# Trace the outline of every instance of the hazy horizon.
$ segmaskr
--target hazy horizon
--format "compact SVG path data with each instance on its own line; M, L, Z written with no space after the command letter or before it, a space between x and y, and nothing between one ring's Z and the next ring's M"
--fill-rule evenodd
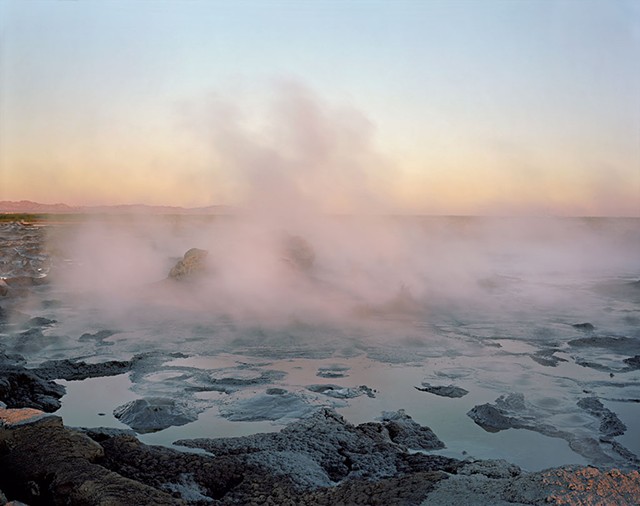
M144 210L153 213L155 209L158 215L164 215L159 211L164 209L180 211L187 217L191 211L194 216L216 216L215 208L226 211L225 215L251 216L251 208L224 204L214 204L206 206L192 207L135 203L83 205L70 205L64 202L36 202L27 200L19 201L0 201L0 214L8 215L25 213L30 214L82 214L87 211L102 210L106 212L110 209L116 210L126 208L142 208L137 211L135 209L117 214L136 214ZM411 212L373 213L360 212L356 213L320 213L319 216L333 217L389 217L446 218L474 218L527 220L532 219L603 219L640 219L640 216L628 215L563 215L539 214L446 214ZM32 204L20 208L10 209L1 205L6 204L23 204ZM45 208L66 207L70 209L61 211L42 209L37 209L36 206Z

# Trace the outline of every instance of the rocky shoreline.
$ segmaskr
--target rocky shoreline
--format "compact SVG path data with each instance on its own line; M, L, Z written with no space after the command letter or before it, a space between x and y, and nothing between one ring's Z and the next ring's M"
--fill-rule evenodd
M488 504L497 505L576 504L636 504L640 493L640 475L637 470L624 471L608 468L569 466L529 473L503 460L460 460L429 453L445 446L430 429L419 425L404 411L384 413L381 420L353 426L331 408L319 408L307 417L291 423L279 432L231 438L177 440L185 451L141 443L133 431L102 428L70 428L54 412L65 390L51 378L82 378L120 373L145 358L141 356L126 363L113 361L92 365L64 360L44 363L39 369L25 369L19 356L4 354L0 366L2 373L0 419L0 504L56 505L60 504L103 505L155 504L160 505L229 505L236 504L309 505L359 504L420 505ZM475 416L497 428L518 427L522 422L513 414L522 408L522 399L507 398L475 410ZM583 407L598 413L606 434L615 433L616 421L593 400Z

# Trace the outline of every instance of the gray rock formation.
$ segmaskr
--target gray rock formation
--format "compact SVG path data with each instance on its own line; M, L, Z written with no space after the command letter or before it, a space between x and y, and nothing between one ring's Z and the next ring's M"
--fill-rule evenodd
M202 448L217 456L234 455L243 455L251 465L261 467L280 476L284 476L301 488L329 486L346 478L380 479L395 476L409 465L405 459L412 459L406 451L410 448L420 450L433 450L445 446L429 428L420 426L402 411L384 414L382 421L353 426L333 410L325 408L317 411L311 416L291 424L278 433L257 435L235 438L183 440L176 443L194 448Z
M113 413L115 417L139 433L144 433L158 431L173 426L178 426L186 424L196 420L198 416L197 411L184 402L177 400L166 398L152 397L150 398L134 400L116 408Z
M466 389L452 385L444 386L437 386L422 382L422 387L415 387L417 390L427 392L436 395L444 397L455 398L459 398L464 396L469 393Z
M40 377L50 380L56 379L73 380L81 380L89 378L112 376L125 373L129 371L131 366L131 361L111 361L93 364L74 360L65 359L63 360L57 360L47 361L41 364L34 370Z

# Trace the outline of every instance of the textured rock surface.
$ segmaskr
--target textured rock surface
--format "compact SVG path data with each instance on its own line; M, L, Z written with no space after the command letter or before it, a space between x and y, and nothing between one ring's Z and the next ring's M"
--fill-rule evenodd
M625 474L617 470L604 471L591 467L566 467L546 470L533 473L524 473L514 466L503 461L480 461L461 467L456 475L435 485L435 489L422 504L426 506L457 506L461 504L471 504L482 506L564 505L610 505L629 506L638 504L640 489L640 475L636 470Z
M56 411L60 406L60 399L65 393L64 387L41 377L35 372L27 369L17 364L9 364L0 362L0 401L4 402L8 407L15 408L30 407L49 412Z
M28 423L11 424L0 427L0 468L4 470L0 475L0 487L9 496L30 504L60 505L65 504L96 505L154 504L167 505L181 503L170 495L123 477L95 463L104 457L103 447L83 434L63 427L60 417L50 416L43 418L37 418Z
M189 279L205 273L208 269L207 263L208 251L196 248L192 248L185 253L182 259L178 261L174 267L170 271L168 275L169 278L177 280Z
M381 423L370 423L354 426L330 409L321 409L308 418L291 424L278 433L235 438L184 440L178 443L191 447L203 448L217 456L232 455L244 455L252 465L266 468L271 473L287 476L290 480L302 487L317 486L328 486L346 478L358 478L377 479L396 476L402 469L409 468L406 452L408 448L426 450L440 448L444 446L431 430L418 424L402 412L385 414ZM301 467L307 470L303 476L298 471Z
M131 364L129 361L111 361L93 364L89 364L85 362L65 359L43 362L35 371L41 378L48 379L80 380L88 378L112 376L124 373L130 370Z
M636 505L640 490L639 472L604 471L589 467L567 467L528 473L505 461L461 461L435 455L407 452L408 447L434 448L442 445L430 430L417 424L403 412L386 413L381 421L352 426L333 411L326 409L305 420L291 424L280 432L234 438L182 441L185 445L207 449L215 455L187 453L159 446L147 446L125 431L96 429L81 432L63 427L61 419L34 409L10 410L0 408L0 488L8 498L32 504L61 505L65 504L112 506L139 505L235 505L239 504L298 505L376 504L393 505L542 505L547 504Z
M115 417L135 430L142 433L158 431L171 426L179 426L196 420L198 416L197 412L185 403L175 399L152 397L151 398L139 399L129 402L115 409L113 413Z

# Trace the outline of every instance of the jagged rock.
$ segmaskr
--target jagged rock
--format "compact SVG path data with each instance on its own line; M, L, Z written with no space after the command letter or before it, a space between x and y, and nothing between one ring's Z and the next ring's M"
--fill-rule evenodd
M430 428L421 426L417 423L402 409L395 412L383 412L382 421L389 434L390 439L395 443L402 445L410 449L419 450L426 450L441 449L445 447L444 443L440 441Z
M184 254L183 259L179 260L173 268L169 271L168 277L172 279L179 280L194 278L207 272L208 268L207 261L208 251L196 248L192 248Z
M25 423L0 427L0 468L4 470L0 475L0 487L10 496L30 504L64 505L69 504L100 506L135 504L175 505L184 503L168 494L153 488L123 477L95 463L104 456L103 448L84 434L64 427L60 417L50 416Z
M5 280L0 278L0 296L6 296L9 292L9 286L5 281Z
M390 441L383 424L375 423L360 430L348 424L334 413L328 411L303 424L296 422L279 434L258 434L253 436L210 441L216 446L215 456L179 452L159 446L147 446L129 436L117 436L100 441L106 454L101 463L110 469L151 486L179 493L183 498L224 505L243 504L321 505L348 504L381 504L398 505L419 504L438 481L447 478L445 471L454 473L461 463L446 457L407 453L403 447ZM386 470L394 476L368 479L372 473L380 474L377 464L385 460L390 464Z
M402 411L385 414L382 421L353 426L331 409L325 408L317 411L311 416L291 424L278 433L264 434L233 438L184 440L176 443L186 446L205 449L219 457L230 455L243 455L253 467L261 467L270 473L286 477L299 487L305 488L331 485L340 480L362 478L371 480L392 477L412 466L425 466L424 460L408 458L407 448L426 450L440 448L444 446L431 430L418 424ZM455 459L447 459L448 464L456 464ZM294 466L286 463L297 462Z
M113 412L114 416L137 432L144 433L158 431L173 426L180 426L195 421L198 417L197 411L185 403L178 400L158 397L150 397L152 398L139 399L129 402L116 408Z
M187 453L160 446L147 446L123 431L104 429L88 430L85 434L64 427L59 417L28 418L27 422L0 426L0 488L10 497L32 504L74 504L103 506L137 504L179 505L212 503L221 505L256 504L308 505L363 504L451 506L462 504L509 506L556 504L636 504L640 488L640 473L572 466L529 473L510 463L498 460L461 461L441 456L407 452L407 445L399 442L397 426L404 425L404 434L426 431L403 412L386 413L382 421L353 426L331 410L326 409L305 420L293 423L280 432L233 438L190 440L177 442L186 446L205 449L215 455ZM505 399L503 404L517 406L520 398Z
M467 414L473 421L484 429L489 432L496 432L507 429L517 427L518 425L517 421L510 417L505 415L502 411L488 403L480 405L478 405L472 408Z
M64 387L39 376L36 371L32 371L16 364L9 365L5 363L0 365L0 401L4 402L9 408L18 408L27 407L39 409L48 412L53 412L60 408L60 399L66 391Z
M444 397L457 398L463 397L469 393L466 389L452 385L444 386L434 386L428 383L422 383L422 387L414 387L418 390L434 394L440 396Z
M131 361L111 361L93 364L89 364L82 361L77 361L65 359L63 360L57 360L47 361L43 363L35 370L40 377L51 380L55 379L74 380L81 380L89 378L113 376L121 374L130 370L131 365Z

